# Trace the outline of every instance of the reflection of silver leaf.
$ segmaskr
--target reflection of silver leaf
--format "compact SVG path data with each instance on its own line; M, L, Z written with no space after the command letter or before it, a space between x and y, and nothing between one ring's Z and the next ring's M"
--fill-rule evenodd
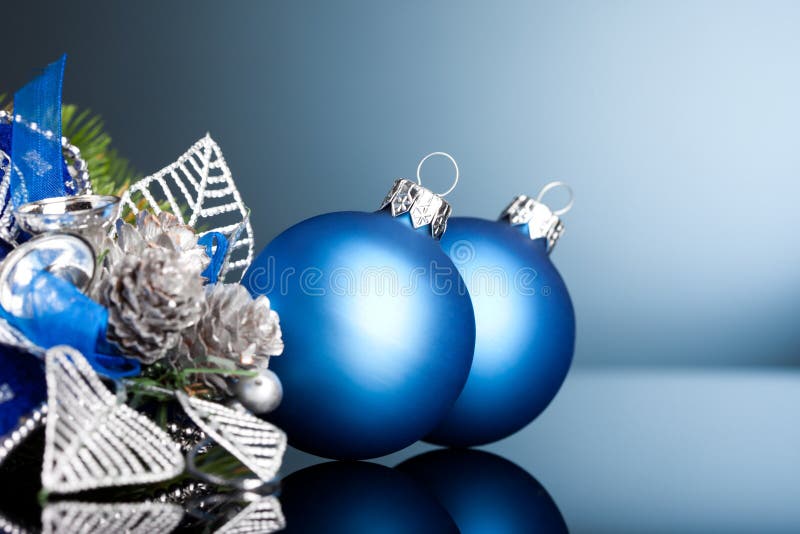
M287 526L278 499L272 496L266 496L250 504L214 533L217 534L267 534L282 530Z
M184 512L178 505L146 502L140 503L87 503L66 501L47 505L42 512L42 534L71 533L91 534L98 533L123 533L136 534L169 533L179 525Z
M184 468L184 461L178 447L163 430L143 415L123 404L105 387L86 359L72 347L59 346L46 351L46 375L48 391L48 413L45 436L44 464L41 477L44 489L51 492L66 493L102 487L150 483L170 479L180 474Z
M189 396L179 391L176 395L184 410L194 423L253 472L263 481L268 481L275 477L281 465L286 446L286 437L283 431L247 412L235 410L216 403Z
M200 229L219 232L228 238L230 246L230 255L222 271L222 276L232 271L241 271L242 276L252 260L254 250L253 233L247 210L218 145L208 135L200 140L174 163L132 185L122 196L123 210L129 210L135 214L144 208L157 213L167 209L177 216L186 224Z
M0 532L7 534L27 534L34 531L22 526L7 518L0 514Z

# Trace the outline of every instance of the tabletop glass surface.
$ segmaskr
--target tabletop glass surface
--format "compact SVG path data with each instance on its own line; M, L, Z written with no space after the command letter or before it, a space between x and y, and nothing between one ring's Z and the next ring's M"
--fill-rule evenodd
M800 532L800 371L747 369L726 370L574 368L555 401L542 416L518 434L490 446L467 450L450 450L419 443L395 454L367 462L333 462L289 448L283 463L281 488L276 495L287 532L454 532L485 533L562 532ZM36 499L36 472L10 472L4 467L0 513L4 530L21 532L41 530L43 513ZM178 531L207 531L266 532L265 523L237 522L252 500L227 509L207 524L187 519L198 515L186 507ZM274 500L261 502L261 519L274 512ZM82 495L69 501L91 502L95 495Z

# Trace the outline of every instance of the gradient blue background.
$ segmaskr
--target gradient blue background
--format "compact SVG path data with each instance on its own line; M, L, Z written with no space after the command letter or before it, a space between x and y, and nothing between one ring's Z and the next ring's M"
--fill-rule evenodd
M412 176L419 158L432 150L450 151L462 166L462 182L450 199L457 214L494 217L516 193L535 193L548 179L566 179L577 192L576 208L566 217L567 231L553 256L572 292L578 317L577 364L800 364L800 249L797 245L800 186L800 4L793 2L278 2L25 2L4 5L0 47L4 54L0 91L14 92L39 67L68 52L65 99L102 112L118 149L146 173L169 163L208 130L218 140L251 207L259 248L284 228L305 217L333 210L374 209L396 176ZM431 185L445 187L447 168L433 164Z
M14 92L41 66L68 52L65 99L102 112L118 149L146 173L162 168L209 130L219 142L251 208L259 248L299 219L333 210L374 210L396 176L412 176L419 158L433 150L451 151L462 166L462 182L450 198L456 214L494 218L516 193L534 193L549 179L569 180L577 192L576 208L566 216L567 232L552 255L572 292L578 323L576 365L553 404L527 429L489 448L528 470L550 492L573 532L797 532L800 524L800 432L797 422L800 386L800 250L796 235L800 222L800 2L679 1L598 2L170 1L44 3L29 0L3 4L1 91ZM663 366L792 366L796 369L663 370ZM286 474L319 460L290 450L284 466ZM431 447L419 444L380 461L391 466ZM448 167L431 164L432 186L445 188Z

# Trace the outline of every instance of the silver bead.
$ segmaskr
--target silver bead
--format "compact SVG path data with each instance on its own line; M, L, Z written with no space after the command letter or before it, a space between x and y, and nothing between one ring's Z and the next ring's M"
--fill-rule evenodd
M258 376L242 378L238 381L234 389L237 398L247 409L256 414L264 414L273 411L280 403L282 399L283 393L282 385L277 375L268 369L259 370Z

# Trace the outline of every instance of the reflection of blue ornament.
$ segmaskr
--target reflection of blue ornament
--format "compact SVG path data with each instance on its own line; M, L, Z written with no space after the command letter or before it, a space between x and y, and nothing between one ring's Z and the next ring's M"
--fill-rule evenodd
M30 354L25 353L5 345L0 345L0 463L33 430L43 422L42 410L46 401L46 386L43 365L40 359Z
M384 466L365 462L329 462L310 467L292 474L282 481L280 500L287 527L286 533L294 532L347 533L458 533L457 529L449 515L433 497L408 476Z
M476 347L470 376L451 412L426 440L434 443L452 446L469 446L487 443L509 436L529 423L544 410L557 393L568 371L574 351L575 322L572 304L564 282L547 255L563 229L558 216L571 206L554 213L540 201L521 196L511 204L499 222L470 218L452 218L441 244L459 269L472 297L476 321ZM554 183L543 189L542 194L559 183Z
M256 258L242 281L254 295L267 295L280 317L286 352L269 363L283 383L284 397L280 407L268 417L287 432L291 444L307 452L340 459L359 459L385 455L411 444L430 432L448 411L464 385L474 349L474 319L470 299L455 268L436 240L443 231L450 208L440 197L408 180L398 180L378 213L340 212L310 218L284 231Z
M462 534L494 532L511 534L536 532L551 533L568 533L567 526L556 504L541 484L520 467L500 457L483 451L471 450L439 450L420 455L400 464L396 470L410 475L432 493L449 513Z

